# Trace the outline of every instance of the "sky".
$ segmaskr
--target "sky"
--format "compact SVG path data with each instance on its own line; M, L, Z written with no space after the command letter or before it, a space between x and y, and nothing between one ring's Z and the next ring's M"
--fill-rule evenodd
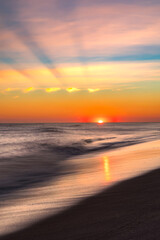
M107 122L156 122L160 120L160 0L44 0L0 0L0 122L94 122L101 118Z

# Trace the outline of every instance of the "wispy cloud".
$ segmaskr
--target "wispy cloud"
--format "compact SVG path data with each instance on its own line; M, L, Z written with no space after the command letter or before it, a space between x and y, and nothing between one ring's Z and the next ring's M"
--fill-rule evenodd
M126 84L131 82L146 81L159 81L160 71L160 61L152 62L146 61L148 62L107 62L91 63L87 65L87 76L84 78L85 65L84 67L78 64L70 64L64 65L62 63L59 69L62 73L63 71L64 80L66 83L65 89L73 90L78 89L90 89L90 92L93 92L94 90L110 88L115 84ZM60 87L56 80L52 78L52 76L47 69L36 68L38 69L28 69L26 72L34 78L34 84L32 85L24 78L17 72L9 69L4 70L0 70L0 88L5 89L30 89L30 85L34 89L39 89L44 88L50 91L58 89L64 89ZM70 86L75 86L70 88Z
M8 92L15 91L15 89L13 88L8 88L3 91Z
M24 89L23 92L26 93L33 91L37 90L36 89L32 87L31 87Z
M21 2L12 0L10 5L2 1L1 6L2 23L1 32L1 41L0 48L3 52L4 60L19 70L14 62L20 64L21 60L26 66L30 62L44 65L48 70L53 69L52 73L59 81L63 81L62 74L59 70L58 65L62 60L60 58L66 59L70 57L75 57L82 65L91 58L97 59L101 57L120 59L127 58L128 55L136 60L135 52L141 52L141 58L143 61L143 55L149 51L151 53L149 57L154 57L152 53L154 45L159 45L160 25L159 18L160 4L157 2L150 4L143 1L139 5L138 1L133 1L129 4L130 1L82 1L82 3L71 1L66 4L62 1L52 1L48 0L44 1L39 1L39 5L31 0ZM144 50L142 46L147 46ZM138 45L139 50L136 49ZM3 51L5 47L5 52Z
M69 92L76 92L81 90L77 88L72 87L74 88L67 88L66 91Z
M90 89L89 87L88 91L91 93L96 92L101 90L98 88L94 89Z
M49 93L54 92L61 90L61 88L46 88L45 91Z
M1 92L5 94L7 93L14 92L20 90L17 88L8 88L4 89L1 89Z

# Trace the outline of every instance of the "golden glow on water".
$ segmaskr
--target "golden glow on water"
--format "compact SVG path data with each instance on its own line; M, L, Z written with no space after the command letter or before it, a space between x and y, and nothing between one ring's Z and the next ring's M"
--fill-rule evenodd
M104 167L105 179L107 182L111 180L110 169L109 163L109 159L106 155L104 158L103 156L104 163Z

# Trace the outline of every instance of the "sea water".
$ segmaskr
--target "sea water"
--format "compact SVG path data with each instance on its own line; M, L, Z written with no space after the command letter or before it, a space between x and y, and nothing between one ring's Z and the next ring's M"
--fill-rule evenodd
M50 214L55 214L66 207L71 205L83 198L93 194L102 189L109 186L115 182L134 176L146 170L153 169L160 166L159 153L160 123L106 123L102 124L90 123L55 123L53 124L0 124L0 216L1 220L0 227L0 234L4 234L16 230L41 218Z

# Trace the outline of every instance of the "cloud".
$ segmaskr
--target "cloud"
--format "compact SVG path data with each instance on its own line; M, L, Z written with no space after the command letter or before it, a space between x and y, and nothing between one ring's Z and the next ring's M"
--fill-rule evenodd
M154 0L155 4L145 3L144 0L139 4L138 0L129 1L125 0L98 0L84 0L80 1L69 0L69 3L62 0L53 0L39 1L39 5L36 1L21 1L13 0L9 5L7 0L0 3L0 13L2 16L0 42L0 88L21 88L26 89L30 86L37 88L66 88L73 86L78 89L92 89L105 88L118 82L127 82L145 80L159 80L159 70L154 70L160 57L160 23L159 19L160 5L158 1ZM69 90L70 93L76 90ZM68 66L63 65L68 62ZM52 90L47 91L52 93Z
M10 92L16 90L12 88L8 88L3 91L8 92Z
M5 89L1 89L1 93L8 93L13 92L19 90L18 88L11 88L9 87Z
M98 55L103 53L111 55L124 52L124 47L136 45L150 45L159 43L160 24L159 17L160 5L156 6L139 5L137 1L131 4L121 1L121 4L110 4L111 2L107 1L102 4L96 4L91 2L84 7L85 4L77 4L76 11L71 11L67 17L67 21L65 15L58 18L54 15L52 13L56 11L58 7L56 3L47 0L43 5L41 0L39 6L31 1L28 3L23 2L22 4L13 4L10 8L7 6L9 13L4 11L3 14L5 20L2 25L1 34L2 41L0 45L4 50L4 47L15 53L15 57L18 51L27 61L28 55L32 59L34 58L38 62L45 65L50 69L51 68L57 67L57 57L66 57L73 56L80 60L81 55L87 56ZM13 22L12 28L7 27ZM56 75L60 74L57 69ZM62 1L61 6L65 5ZM15 10L19 7L19 11Z
M80 89L76 88L67 88L66 91L69 92L73 92L80 91Z
M98 88L94 89L90 89L89 87L88 91L91 93L96 92L101 90Z
M58 91L62 88L46 88L45 91L49 93L57 91Z
M29 92L37 90L36 89L32 87L30 87L28 88L23 90L24 93L28 93Z
M72 92L81 89L93 89L89 92L93 92L92 90L111 88L114 84L123 84L132 82L145 81L160 81L160 62L151 62L147 61L145 62L141 61L137 62L115 61L117 62L92 62L87 65L87 74L88 75L84 76L86 66L82 66L80 63L70 64L61 64L59 67L59 71L63 72L63 77L66 84L65 88L68 92ZM32 91L36 89L48 89L48 92L53 90L63 89L59 83L52 76L47 69L36 68L38 69L28 69L26 72L34 78L34 84L32 85L17 72L9 69L7 70L0 70L0 89L9 89L7 91L22 89L26 92ZM75 87L69 87L73 85Z

